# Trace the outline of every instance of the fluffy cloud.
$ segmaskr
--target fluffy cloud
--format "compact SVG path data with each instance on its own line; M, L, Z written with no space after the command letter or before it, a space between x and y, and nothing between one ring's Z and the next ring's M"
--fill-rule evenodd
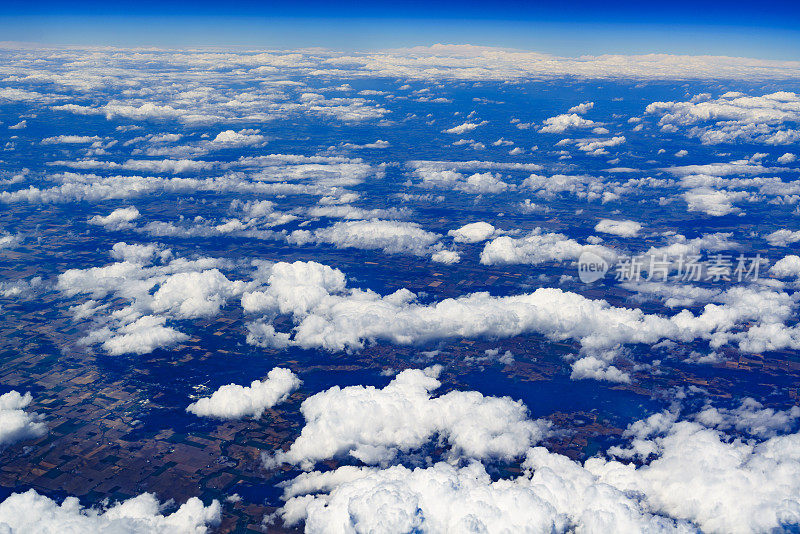
M601 219L596 225L594 229L598 232L611 234L623 237L636 237L643 226L639 223L631 220L623 220Z
M796 434L775 437L759 443L753 443L731 440L719 432L696 423L685 421L672 424L652 437L644 435L655 431L649 428L633 429L635 450L656 455L654 459L638 468L635 464L597 458L587 460L585 468L602 481L610 483L624 491L642 494L653 511L694 522L705 532L721 532L742 533L771 531L800 523L800 503L797 498L800 491L800 435Z
M310 468L317 462L329 458L349 455L367 464L384 463L396 458L397 453L420 449L437 437L448 445L453 455L474 458L513 458L523 454L528 447L541 439L550 427L548 422L530 420L524 404L506 397L487 397L477 392L454 391L437 397L430 396L441 384L437 379L439 367L423 370L407 370L402 372L383 389L359 386L335 387L308 398L300 408L306 422L300 435L287 450L268 459L268 464L291 463Z
M719 232L711 234L704 234L697 238L689 239L685 236L681 234L668 235L667 244L659 247L652 247L647 251L646 255L675 257L692 255L696 255L706 252L713 252L739 249L740 245L731 239L733 234L729 232Z
M469 176L462 182L456 184L454 189L470 193L479 194L487 193L494 194L504 192L514 187L500 179L500 175L487 172L485 173L475 173Z
M785 292L760 285L733 287L719 294L697 316L685 309L672 316L646 314L640 310L609 306L607 302L552 288L541 288L531 293L500 297L491 296L487 293L475 293L426 304L419 303L415 294L405 289L383 296L369 290L348 289L343 272L314 262L277 263L263 273L268 283L242 295L242 304L247 313L262 315L251 323L251 332L264 333L267 338L258 341L270 346L296 346L334 351L359 350L367 343L383 340L401 344L416 344L453 338L504 337L537 333L554 340L572 339L580 342L584 352L607 351L623 344L655 343L662 339L686 342L698 339L708 340L713 349L736 342L740 350L755 352L800 346L800 335L795 328L786 326L797 306L795 299ZM290 332L276 332L270 322L278 315L287 315L295 323Z
M462 259L459 253L455 251L443 249L435 252L431 256L431 261L439 263L448 264L452 264L457 263Z
M457 229L448 231L448 235L452 237L455 242L460 243L477 243L489 239L495 232L495 227L488 223L480 221L482 222L469 223Z
M19 235L0 231L0 249L8 248L12 248L18 246L21 242L23 238Z
M543 122L543 126L539 130L540 133L562 133L571 128L589 128L598 125L595 122L581 117L575 113L568 114L563 114L548 118Z
M220 387L209 397L201 398L187 407L186 411L202 417L213 417L223 419L237 419L249 416L259 419L264 411L287 399L291 392L298 388L301 382L291 370L277 367L270 371L264 381L254 380L249 387L230 384Z
M266 137L253 131L242 130L242 131L225 130L216 135L211 142L215 145L226 148L233 148L245 146L263 146L266 141Z
M739 407L731 409L720 408L709 406L704 409L695 416L696 420L708 427L726 430L733 428L740 432L744 432L762 438L769 438L790 432L800 420L800 407L794 406L787 410L776 410L772 408L766 408L753 398L745 398Z
M293 233L290 237L290 241L301 244L308 242L319 242L332 244L338 248L378 249L388 253L406 253L418 255L424 255L431 252L431 247L440 240L441 235L423 230L418 223L388 220L371 219L373 220L336 222L333 226L316 230L312 232L300 230Z
M586 200L594 200L603 198L606 194L610 193L603 179L597 177L584 175L578 176L563 175L559 174L548 176L532 174L522 182L521 188L530 190L540 197L550 199L561 193L569 193Z
M89 136L67 135L60 135L58 136L45 138L40 142L43 144L91 144L103 140L98 136Z
M683 195L687 203L688 211L699 211L711 216L723 216L732 213L739 213L741 210L733 205L734 202L750 199L752 194L742 191L735 192L724 190L713 190L709 188L696 188L685 192Z
M467 122L442 131L443 133L447 133L451 134L462 135L479 127L488 123L488 121L484 121L480 122Z
M628 383L632 380L629 375L609 363L608 359L603 359L593 355L589 355L579 359L572 364L570 378L574 380L592 379L594 380L621 383Z
M0 530L22 534L31 534L43 532L60 532L68 534L76 534L86 532L123 532L133 534L205 534L208 526L217 526L221 520L221 508L219 502L215 500L207 507L197 498L191 498L170 515L163 515L162 506L153 494L147 493L113 505L99 509L83 508L76 497L67 497L60 505L51 499L41 495L32 489L24 493L13 493L0 504Z
M572 107L568 111L568 113L572 113L583 114L589 111L594 108L595 102L585 102Z
M230 297L240 296L247 286L244 282L229 280L219 269L224 262L209 258L190 260L179 258L170 259L172 253L153 245L130 245L122 243L114 245L112 256L121 260L106 266L83 269L71 269L59 275L56 288L68 298L84 293L95 299L111 297L128 303L106 317L95 317L95 329L84 338L86 344L99 344L111 354L135 353L142 354L187 340L187 335L166 324L167 320L181 320L215 316Z
M23 395L16 391L11 391L0 396L0 449L20 441L41 437L47 433L47 428L40 414L23 411L32 403L32 397L29 392Z
M780 229L773 232L765 237L770 245L784 247L796 242L800 242L800 230L794 231L786 229Z
M694 100L687 102L655 102L647 106L646 113L660 115L659 124L666 131L686 130L689 136L698 138L705 144L731 143L740 141L774 145L794 144L800 141L800 131L796 127L786 126L800 124L800 96L790 92L779 92L758 96L749 96L742 93L728 92L713 100Z
M609 139L596 139L580 140L576 142L576 146L581 150L591 155L596 155L596 156L608 154L607 148L623 145L628 140L623 136L615 136Z
M132 222L140 217L140 213L136 207L128 207L126 208L120 208L115 210L106 216L97 215L90 218L88 222L94 225L103 226L110 230L119 230L133 228Z
M554 532L675 532L746 533L779 530L800 524L800 481L800 434L778 436L759 442L742 442L697 422L677 421L675 414L662 413L632 424L626 432L631 448L612 447L606 456L596 456L581 464L540 447L528 449L521 476L497 479L490 477L483 465L474 462L462 467L442 462L416 470L397 465L385 469L345 466L332 471L303 473L284 487L285 506L278 511L286 526L305 521L306 532L355 532L363 530L402 531L438 531L501 532L530 530Z
M770 269L770 273L781 278L800 278L800 256L796 255L788 255L777 261Z
M486 244L480 256L481 263L486 265L523 263L528 264L537 264L554 261L576 260L583 252L591 252L610 260L616 258L617 254L611 249L598 245L583 245L563 234L545 232L540 228L536 228L526 236L521 238L513 238L509 236L498 237Z
M205 162L199 167L169 160L141 163L129 162L117 167L112 165L107 168L135 168L160 172L183 172L184 168L193 170L218 166L234 170L248 169L248 173L235 172L212 178L204 178L145 176L106 176L68 172L47 176L57 184L48 187L32 186L12 191L0 191L0 203L55 203L128 199L158 194L173 195L184 193L195 194L199 192L255 194L260 196L292 194L325 196L342 194L342 187L360 184L368 177L379 171L360 161L339 157L305 156L277 154L264 156L242 158L230 163L213 163ZM88 166L85 161L73 164L78 167ZM90 165L100 168L107 165Z
M386 469L343 467L328 473L314 472L299 476L284 490L285 506L279 511L286 525L294 525L304 519L306 532L315 534L339 532L352 533L363 531L398 532L548 532L565 533L574 528L586 533L621 532L667 532L676 530L674 522L648 514L641 505L610 485L598 483L594 477L564 457L549 455L547 466L540 457L534 473L517 478L494 480L478 462L460 468L440 462L431 467L411 469L397 465Z

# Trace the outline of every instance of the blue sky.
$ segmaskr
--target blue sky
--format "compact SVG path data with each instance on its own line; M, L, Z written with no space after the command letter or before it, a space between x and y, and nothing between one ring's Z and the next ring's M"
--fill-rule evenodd
M495 2L413 1L375 3L304 1L218 3L203 0L196 2L20 2L4 2L0 8L0 40L66 44L255 46L282 47L315 46L350 49L371 49L443 42L515 47L567 55L607 53L641 53L656 52L727 55L800 60L800 8L796 2L776 1L745 3L714 1L653 3L629 1L605 3L580 0L569 2L529 2L501 0Z

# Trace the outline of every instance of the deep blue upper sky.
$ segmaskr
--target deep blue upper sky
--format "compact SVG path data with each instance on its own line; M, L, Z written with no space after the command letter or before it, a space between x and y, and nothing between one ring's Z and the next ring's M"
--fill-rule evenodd
M431 1L394 1L376 3L308 1L245 1L221 3L207 0L171 2L144 1L102 2L95 1L61 2L46 0L34 2L11 1L0 4L0 39L66 44L258 46L282 47L317 46L360 49L405 46L445 42L526 48L558 54L637 53L658 52L749 56L779 59L800 59L800 3L787 0L772 0L746 3L715 0L657 2L617 1L612 3L583 0L535 2L508 0L486 2L445 0Z

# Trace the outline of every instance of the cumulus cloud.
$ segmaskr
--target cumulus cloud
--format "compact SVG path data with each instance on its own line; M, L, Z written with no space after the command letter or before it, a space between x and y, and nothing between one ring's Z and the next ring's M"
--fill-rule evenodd
M476 458L513 458L523 454L529 446L539 441L548 432L549 422L529 419L527 409L523 404L508 397L488 397L476 392L453 391L437 397L431 395L441 384L437 379L440 369L404 370L384 388L353 386L343 388L335 387L308 398L300 407L306 422L300 434L287 451L279 452L267 460L270 465L285 463L298 464L310 469L315 463L324 459L348 455L368 464L385 463L395 458L398 453L420 449L437 437L449 447L454 456Z
M57 136L42 139L41 143L46 145L49 144L91 144L102 140L102 138L98 136L61 135Z
M431 467L410 469L400 465L386 469L343 467L328 473L314 472L298 476L284 491L285 506L279 511L285 524L291 526L303 520L308 533L357 532L361 530L392 532L444 532L450 530L462 532L569 532L572 527L584 532L674 532L674 521L649 515L641 505L612 486L603 484L564 457L551 455L547 466L541 459L536 471L515 479L493 480L484 467L476 462L461 468L440 462Z
M17 391L11 391L0 396L0 449L23 440L32 439L44 436L48 431L41 415L24 411L32 403L32 397L30 393L21 394Z
M605 199L605 196L613 192L608 189L603 179L598 177L585 175L575 176L558 174L550 176L532 174L522 182L520 188L529 190L538 196L549 199L553 198L562 193L572 194L579 198L589 200Z
M444 249L434 252L431 256L431 261L438 263L449 264L458 263L461 259L460 254L456 251Z
M205 162L199 167L169 160L140 163L130 161L118 167L111 165L109 169L126 168L172 173L218 166L234 170L248 169L248 173L235 172L221 176L208 178L145 176L103 176L71 172L66 172L48 177L57 183L51 186L32 186L12 191L0 191L0 203L60 203L82 201L95 201L138 198L156 194L173 195L184 193L195 194L199 192L228 193L243 193L259 195L280 195L291 194L324 196L342 194L342 187L360 184L380 170L358 160L339 157L307 156L276 154L263 156L243 157L234 162L213 164ZM75 167L91 166L106 168L105 162L98 166L90 162L76 162Z
M287 399L291 392L298 388L301 382L297 376L288 369L277 367L269 372L265 381L254 380L249 387L232 384L225 385L216 390L210 397L201 398L188 406L186 411L202 417L213 417L223 419L239 419L247 416L260 418L264 411Z
M448 129L444 130L443 129L443 133L447 133L451 134L462 135L488 123L488 121L482 121L480 122L466 122Z
M443 462L413 469L398 465L386 468L344 466L332 471L303 473L285 486L283 498L287 501L278 513L288 527L305 520L306 532L355 532L364 529L392 531L441 531L453 528L465 531L496 532L533 530L553 532L678 532L743 533L779 530L800 524L797 475L800 468L800 435L792 434L751 442L732 439L718 430L693 421L678 421L676 415L665 411L630 425L625 433L631 447L612 447L606 454L587 459L583 465L538 446L528 449L521 476L491 478L482 464L474 462L461 466Z
M711 216L723 216L728 214L741 212L740 208L734 206L734 202L746 200L752 197L749 193L742 191L713 190L709 188L696 188L685 192L683 196L687 204L687 208L689 212L698 211Z
M696 423L685 421L672 424L652 437L643 435L654 430L634 431L636 449L655 454L655 459L637 468L635 464L599 458L587 460L585 468L601 480L611 483L622 490L643 494L652 511L694 522L705 532L727 532L740 533L769 531L800 523L797 475L800 469L800 434L774 437L759 443L753 443L731 440L719 432Z
M794 231L786 229L781 229L773 232L766 236L765 238L769 243L770 245L784 247L796 242L800 242L800 230Z
M770 273L781 278L800 278L800 256L796 255L788 255L777 261L770 269Z
M0 529L22 534L33 534L39 532L63 532L68 534L83 532L122 532L134 534L206 534L208 526L217 526L221 520L221 506L215 499L208 507L195 497L190 499L171 514L163 515L162 506L153 494L145 493L125 501L98 509L84 508L76 497L68 497L60 504L32 489L24 493L13 493L0 504Z
M140 217L140 211L135 207L128 207L126 208L120 208L115 210L108 215L104 216L98 215L92 217L87 221L91 224L105 227L110 230L119 230L133 228L132 222Z
M800 141L800 131L796 127L800 122L800 96L794 93L784 91L758 96L750 96L736 92L726 93L713 100L678 102L655 102L647 106L646 113L660 116L659 124L664 131L672 131L685 130L689 136L698 138L705 144L714 144L740 142L750 142L771 145L781 145L794 144Z
M571 128L590 128L595 126L598 124L593 121L583 118L576 113L571 113L569 114L563 114L548 118L544 120L543 125L538 131L541 133L562 133Z
M707 427L725 430L732 429L762 438L769 438L788 433L795 428L800 420L800 407L794 406L787 410L776 410L772 408L767 408L753 398L745 398L738 407L731 409L708 406L696 415L695 419Z
M476 194L494 194L514 190L516 185L505 181L500 173L491 171L536 171L541 169L541 165L526 163L510 163L472 160L459 162L451 161L411 161L406 164L412 169L412 176L420 181L416 183L419 187L453 190Z
M623 220L601 219L596 225L594 229L598 232L611 234L623 237L636 237L641 229L642 227L641 223L630 220Z
M583 114L589 111L594 107L595 103L590 101L591 102L585 102L572 107L567 112L571 114L574 113L579 114Z
M488 223L481 221L480 222L470 223L463 226L457 229L448 231L448 235L452 237L455 242L460 243L476 243L484 241L490 238L495 232L495 227Z
M441 236L435 233L424 230L418 223L390 220L370 219L372 220L338 222L329 227L318 229L312 232L301 230L293 232L290 236L290 241L301 244L309 242L318 242L331 244L339 248L353 248L369 250L375 249L382 250L387 253L405 253L419 255L425 255L432 251L431 247L439 241Z
M0 232L0 249L8 248L12 248L18 246L22 241L22 237L17 234L13 234L1 231Z
M522 263L527 264L537 264L554 261L576 260L583 252L591 252L609 260L618 257L615 251L600 245L583 245L563 234L545 232L540 228L536 228L523 238L515 238L508 236L502 236L494 239L486 244L480 256L480 262L485 265Z
M573 363L570 378L574 380L591 379L595 380L622 383L628 383L632 380L629 375L609 363L608 361L593 355L589 355L579 359Z
M65 297L73 297L81 294L90 295L94 300L109 297L128 303L108 316L95 318L95 328L82 340L88 344L99 344L111 354L135 353L140 354L151 352L157 348L170 346L188 339L187 335L166 324L168 320L173 321L215 316L229 299L242 293L247 286L243 281L230 281L219 269L225 263L208 257L191 260L172 258L170 252L154 245L129 245L121 242L112 248L112 257L122 260L102 267L68 270L58 276L56 287Z
M384 296L369 290L349 289L342 271L314 262L277 263L263 273L268 283L242 295L242 304L247 313L262 315L250 324L258 332L266 324L267 343L274 341L280 346L296 346L336 351L361 349L368 343L383 340L401 344L415 344L455 338L508 337L524 334L540 334L554 340L576 339L586 353L609 350L623 344L656 343L662 339L686 342L698 339L708 340L713 349L736 342L740 350L755 352L800 346L800 336L796 328L787 326L797 305L792 296L782 291L759 285L733 287L719 294L696 315L685 309L672 316L645 314L642 310L610 306L607 302L552 288L540 288L531 293L500 297L491 296L487 293L474 293L427 304L420 303L414 293L404 288ZM276 332L271 320L279 315L289 316L294 325L289 332Z

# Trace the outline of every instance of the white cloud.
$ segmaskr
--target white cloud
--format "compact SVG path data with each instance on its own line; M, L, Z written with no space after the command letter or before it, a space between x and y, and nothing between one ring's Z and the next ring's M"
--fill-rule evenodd
M652 438L639 435L634 442L638 449L655 452L656 458L641 467L600 458L587 460L585 468L603 481L611 483L622 490L643 494L652 511L695 522L704 532L721 532L742 533L771 531L800 522L798 495L800 491L800 434L776 437L757 444L727 439L718 432L691 422L679 422L669 426L667 431Z
M57 532L67 534L75 534L91 532L142 534L205 534L208 526L217 526L221 520L221 508L219 502L215 500L207 507L197 498L190 499L170 515L163 515L161 505L153 494L145 493L125 501L98 509L83 508L76 497L67 497L60 505L51 499L42 495L31 489L24 493L13 493L0 504L0 530L21 534L31 534L43 532Z
M520 187L530 190L540 197L550 199L561 193L568 193L573 194L578 198L589 200L601 200L608 191L603 179L597 177L585 175L575 176L558 174L550 176L532 174L523 181Z
M494 174L488 172L484 173L475 173L469 176L462 182L456 183L454 189L466 192L476 194L488 193L493 194L504 192L514 187L502 180L499 173Z
M798 158L795 154L787 152L777 158L777 162L783 164L793 163Z
M87 220L89 223L94 225L103 226L107 229L112 230L119 230L131 228L134 226L131 222L140 217L140 213L136 207L131 206L126 208L120 208L115 210L107 216L96 215Z
M598 125L595 122L581 117L575 113L563 114L548 118L544 120L543 125L538 131L541 133L562 133L571 128L590 128Z
M431 261L438 263L448 264L452 264L457 263L461 260L460 254L456 251L444 249L434 252L431 256Z
M794 406L787 410L777 410L770 408L765 408L762 404L751 398L745 398L737 408L729 409L707 406L695 416L696 420L705 426L725 430L734 428L738 431L762 438L768 438L787 433L795 427L800 419L800 407Z
M98 136L61 135L53 137L49 137L42 139L41 143L46 145L49 144L91 144L102 140L102 138Z
M574 529L586 533L623 532L667 532L676 530L672 521L649 515L641 505L612 486L598 483L594 477L564 457L549 455L549 465L538 464L536 471L514 479L493 480L482 465L475 463L460 468L442 462L427 468L409 469L400 465L386 469L343 467L328 473L314 472L302 475L293 480L284 490L285 506L279 511L285 523L291 526L304 519L308 534L371 532L545 532L566 533Z
M123 260L101 267L68 270L58 276L56 287L66 298L86 293L94 299L115 298L127 303L107 316L95 317L95 328L82 341L87 344L99 344L111 354L137 353L141 354L151 352L157 348L170 346L188 339L187 335L166 324L168 320L173 321L215 316L230 297L240 296L247 286L243 281L230 281L219 269L225 262L209 258L190 260L179 258L172 259L169 251L154 245L129 245L119 242L112 250L112 257Z
M288 449L268 459L268 464L293 463L309 468L320 460L348 455L370 464L389 462L399 453L420 449L436 438L447 443L453 455L474 458L514 458L524 453L530 445L537 443L548 431L549 423L542 420L530 420L524 404L507 397L487 397L477 392L453 391L437 397L430 396L441 384L437 379L440 370L436 367L424 370L407 370L402 372L383 389L359 386L335 387L317 394L304 401L300 409L306 421L300 435Z
M711 234L702 234L699 238L689 239L681 234L669 235L667 239L668 243L666 245L658 247L652 247L647 251L646 255L675 257L701 254L703 251L714 252L739 249L741 245L731 239L733 234L729 232L719 232Z
M22 237L18 234L13 234L1 231L0 232L0 249L13 248L19 245L22 241Z
M233 148L245 146L263 146L266 142L267 138L265 136L243 130L238 132L231 130L225 130L216 135L211 142L215 145L226 148Z
M568 113L584 114L594 108L595 103L590 101L591 102L585 102L572 107L568 111Z
M480 258L481 263L486 265L523 263L528 264L538 264L553 261L576 260L583 252L592 252L611 261L618 256L615 251L600 245L583 245L563 234L545 232L540 228L536 228L523 238L513 238L509 236L498 237L487 243L481 253Z
M636 221L628 220L622 220L602 219L595 226L595 231L605 233L616 235L622 237L636 237L643 226Z
M770 273L781 278L800 278L800 256L796 255L788 255L777 261L770 269Z
M483 121L481 122L466 122L448 129L444 130L443 129L443 133L447 133L451 134L462 135L479 127L488 123L488 121Z
M382 250L387 253L405 253L419 255L425 255L431 251L431 247L441 239L440 235L423 229L416 223L391 220L372 219L372 220L338 222L329 227L318 229L313 232L297 231L290 235L290 242L319 242L332 244L338 248L377 249Z
M553 532L676 532L743 533L776 531L800 525L800 433L774 437L761 441L742 441L692 421L678 421L674 413L660 413L630 425L625 433L631 447L611 447L607 456L598 455L581 464L540 447L529 449L520 476L492 478L478 461L462 467L442 462L423 468L410 469L396 465L385 469L345 466L332 471L303 473L285 486L283 497L287 504L278 512L288 527L304 520L307 533L374 531L425 531L512 532L529 530ZM775 421L777 416L745 402L744 409L758 421ZM707 412L698 419L709 418L718 427L719 418ZM754 419L748 415L742 421L747 427ZM720 417L738 416L738 409ZM639 456L637 463L625 462Z
M793 243L800 242L800 230L794 231L786 229L779 229L764 237L770 245L775 246L785 247Z
M715 100L680 102L655 102L647 106L646 113L660 115L659 124L665 130L677 131L679 127L692 137L697 137L705 144L731 143L740 141L772 145L796 144L800 139L800 131L796 127L784 126L800 123L800 98L797 94L789 92L777 92L760 96L748 96L741 93L725 93Z
M628 142L624 136L615 136L609 139L578 139L574 141L578 149L590 155L598 156L605 155L609 153L606 149L612 147L619 146Z
M591 379L600 381L604 381L620 383L628 383L631 381L630 376L602 359L592 355L590 355L579 359L573 363L570 378L574 380Z
M734 206L732 203L752 199L751 194L743 191L734 192L725 190L715 190L708 188L696 188L685 192L683 196L687 204L688 211L699 211L711 216L721 216L741 212L740 208Z
M249 387L230 384L220 387L209 397L201 398L188 406L186 411L202 417L212 417L224 419L239 419L247 416L260 418L264 411L287 399L291 392L298 388L301 382L291 370L277 367L270 371L264 381L254 380Z
M16 391L11 391L0 396L0 449L23 440L32 439L44 436L48 431L41 415L24 411L32 403L32 397L29 392L23 395Z
M113 331L106 329L93 332L84 340L88 344L102 341L102 348L112 355L118 355L131 353L136 354L147 354L159 348L169 347L186 340L189 336L170 327L165 326L166 318L150 315L137 318L133 321L121 324Z
M402 344L415 344L455 338L504 337L537 333L554 340L574 339L582 344L582 351L595 353L626 344L652 344L664 339L685 342L697 339L707 339L713 349L736 342L740 350L754 352L800 346L800 332L786 324L792 317L797 304L789 294L760 285L733 287L721 293L696 316L685 309L672 316L645 314L642 310L610 306L605 301L589 299L577 294L553 288L541 288L531 293L494 298L487 293L475 293L428 304L419 304L415 294L405 289L383 296L369 290L347 289L344 273L314 262L277 263L263 274L268 284L243 294L242 305L248 313L264 315L252 325L269 324L276 315L288 315L295 326L288 332L267 332L282 346L296 346L337 351L362 349L365 344L381 340Z
M495 227L488 223L481 221L480 222L470 223L463 226L457 229L448 231L448 235L452 237L455 242L460 243L477 243L489 239L495 232Z

